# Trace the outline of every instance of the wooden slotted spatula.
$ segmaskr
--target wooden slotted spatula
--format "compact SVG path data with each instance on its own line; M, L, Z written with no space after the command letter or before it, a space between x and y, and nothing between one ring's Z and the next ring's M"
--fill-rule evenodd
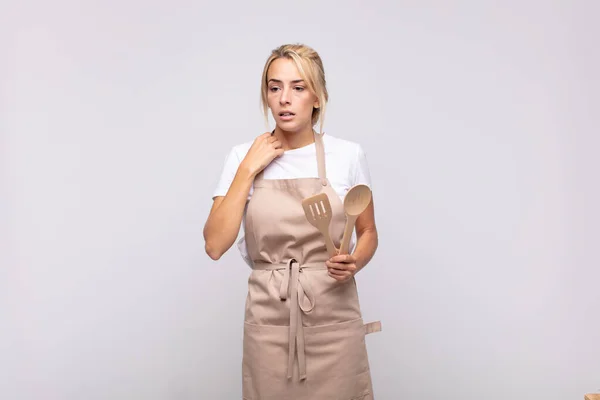
M332 208L328 196L324 193L319 193L319 194L309 197L303 200L302 203L307 220L320 231L324 238L328 253L331 257L337 254L337 249L334 244L329 233L329 228L332 217Z

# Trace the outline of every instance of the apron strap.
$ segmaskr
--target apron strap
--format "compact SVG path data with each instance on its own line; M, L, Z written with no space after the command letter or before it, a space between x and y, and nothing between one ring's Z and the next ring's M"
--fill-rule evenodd
M301 266L298 261L294 259L290 259L286 264L271 264L264 262L254 262L253 269L259 270L281 270L283 274L280 290L280 300L290 300L290 308L288 352L287 378L291 379L293 375L294 364L297 356L300 380L307 379L305 348L305 341L303 321L302 315L311 312L315 306L316 302L316 298L309 282L302 269L326 269L324 262L307 264Z
M325 153L323 141L323 134L315 133L315 141L317 161L318 171L318 175L320 179L323 186L327 186L326 164L325 157Z
M365 324L364 325L365 331L365 335L376 332L380 332L382 330L382 326L380 321L375 321Z

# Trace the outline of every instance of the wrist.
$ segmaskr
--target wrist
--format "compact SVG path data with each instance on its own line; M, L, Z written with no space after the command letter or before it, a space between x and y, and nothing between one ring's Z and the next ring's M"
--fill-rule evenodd
M258 173L259 172L255 169L250 167L246 164L245 163L241 163L239 167L238 172L244 179L254 180L254 179Z
M364 258L359 255L361 254L354 253L353 256L355 260L354 265L355 263L356 269L355 273L356 272L360 271L365 265Z

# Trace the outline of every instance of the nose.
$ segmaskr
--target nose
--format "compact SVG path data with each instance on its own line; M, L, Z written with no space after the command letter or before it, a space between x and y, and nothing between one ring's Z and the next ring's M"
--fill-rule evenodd
M288 104L290 104L290 96L289 91L291 91L287 88L283 88L281 91L281 95L279 101L281 106Z

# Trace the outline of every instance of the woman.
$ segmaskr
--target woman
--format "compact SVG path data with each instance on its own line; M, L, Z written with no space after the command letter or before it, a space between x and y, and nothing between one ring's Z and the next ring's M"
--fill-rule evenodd
M264 68L261 87L264 112L268 122L267 107L272 114L277 126L273 132L260 135L253 142L235 146L228 156L204 230L206 253L216 261L233 245L243 221L244 235L237 246L252 269L249 279L245 313L243 355L243 398L250 400L282 400L373 399L373 393L364 336L381 328L379 323L363 324L354 275L368 264L377 247L377 234L372 201L356 222L356 245L352 254L328 256L323 236L306 219L301 200L322 192L329 197L333 214L330 230L336 249L340 246L345 220L342 200L350 187L357 184L370 185L370 178L364 153L360 145L322 134L323 120L328 96L322 62L315 50L303 45L283 45L273 51ZM321 134L312 129L320 119Z

